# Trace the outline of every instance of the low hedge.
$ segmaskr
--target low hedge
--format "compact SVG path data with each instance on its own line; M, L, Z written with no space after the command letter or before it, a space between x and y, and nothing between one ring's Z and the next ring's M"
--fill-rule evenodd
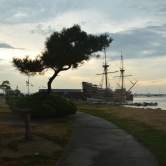
M54 94L51 94L47 96L44 100L42 100L43 94L44 93L37 93L35 94L19 98L13 98L8 101L8 103L11 107L14 103L15 104L17 108L22 109L28 109L26 108L33 110L29 113L31 114L31 118L51 118L69 116L67 115L75 114L77 110L77 109L76 105L72 102L68 101L65 99L61 97Z

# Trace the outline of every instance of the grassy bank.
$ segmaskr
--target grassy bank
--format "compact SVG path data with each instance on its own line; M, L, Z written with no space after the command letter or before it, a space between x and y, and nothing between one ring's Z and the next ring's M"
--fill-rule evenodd
M24 122L21 118L12 113L4 102L1 102L0 105L0 148L1 149L0 154L0 162L2 166L9 166L7 165L13 166L22 165L29 166L36 165L34 166L56 165L56 163L63 151L71 136L72 130L69 124L70 119L64 118L66 119L53 119L39 122L35 122L31 121L31 128L33 139L30 141L24 141L23 137L25 133Z
M158 160L159 165L161 166L165 166L166 164L166 157L165 159L166 153L166 111L159 110L143 109L121 107L107 106L102 105L82 104L78 104L78 110L84 112L89 113L94 115L105 119L112 122L121 128L124 129L134 136L136 139L146 146L154 153Z

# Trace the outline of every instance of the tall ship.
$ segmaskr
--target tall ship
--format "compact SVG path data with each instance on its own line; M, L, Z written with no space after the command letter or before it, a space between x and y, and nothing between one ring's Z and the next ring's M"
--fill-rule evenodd
M121 84L119 88L115 89L110 88L108 85L108 74L113 73L119 72L119 71L117 71L109 72L108 69L109 65L108 65L106 57L106 52L104 48L104 62L103 66L102 66L104 70L103 73L96 75L100 75L104 76L105 82L105 88L101 88L103 87L92 83L86 82L82 82L82 84L83 92L87 99L92 100L98 101L115 102L126 102L126 100L133 100L133 95L131 91L131 90L137 82L137 81L133 83L131 81L132 85L127 91L126 88L124 86L124 77L132 76L130 75L124 75L125 70L123 64L123 57L121 53L121 65L120 69L120 76L116 76L114 77L119 77L121 81Z

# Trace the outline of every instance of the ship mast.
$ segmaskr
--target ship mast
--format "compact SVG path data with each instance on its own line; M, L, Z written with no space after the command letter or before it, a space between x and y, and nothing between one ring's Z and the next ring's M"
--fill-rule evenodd
M119 76L114 76L116 77L120 77L121 79L121 90L125 89L124 88L124 77L133 76L131 75L124 75L125 70L124 67L123 61L122 50L121 52L121 64L120 71L121 75ZM136 84L138 80L134 83L130 81L133 85L132 86L128 91L130 91L132 87Z
M108 88L109 90L108 83L108 74L110 73L114 73L119 71L109 72L108 71L109 64L108 66L106 56L106 51L104 47L104 66L103 64L104 72L103 73L97 74L95 75L104 75L105 77L105 89L106 87L105 92L107 102L108 100L108 96L109 98L108 93Z
M106 52L104 47L104 62L103 69L104 67L104 72L100 74L95 74L98 75L103 75L104 73L105 79L105 83L106 91L108 88L108 74L111 73L115 73L119 71L108 72L108 69L109 65L107 63L106 56Z
M122 79L120 80L122 81L121 86L122 91L124 88L124 72L125 72L123 64L123 57L121 52L121 66L120 70Z
M104 58L105 62L104 60L104 66L103 64L105 78L105 82L106 92L108 88L108 76L107 78L108 74L108 69L109 65L107 64L106 57L106 52L104 47Z

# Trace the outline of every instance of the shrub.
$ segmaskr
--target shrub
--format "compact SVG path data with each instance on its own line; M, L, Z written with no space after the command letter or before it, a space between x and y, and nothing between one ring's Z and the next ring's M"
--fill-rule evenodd
M50 94L48 97L43 100L41 100L43 94L41 93L35 93L37 94L30 95L28 96L15 99L12 99L8 101L8 104L11 105L15 103L15 104L19 109L23 109L28 108L32 109L31 113L30 113L32 118L49 118L62 117L67 116L71 114L75 114L77 110L77 108L75 104L61 97L54 94Z

